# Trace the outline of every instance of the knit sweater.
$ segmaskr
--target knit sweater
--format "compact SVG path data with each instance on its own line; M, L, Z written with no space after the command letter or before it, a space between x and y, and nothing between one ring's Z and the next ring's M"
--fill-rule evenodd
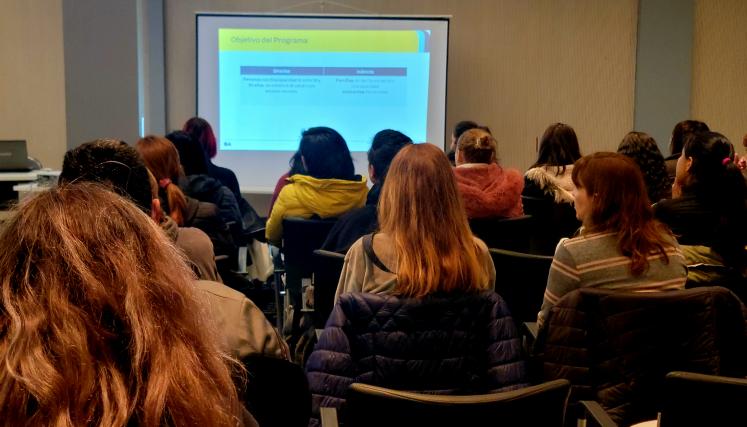
M493 162L492 164L465 164L457 166L454 171L460 193L464 202L467 216L471 218L504 217L514 217L521 216L523 212L521 201L521 194L523 187L523 180L521 174L516 169L504 169Z
M633 276L630 271L631 259L623 255L618 246L617 232L604 232L587 234L574 238L561 240L557 247L548 277L547 286L538 322L542 323L547 312L566 294L578 288L587 287L632 291L662 291L684 289L687 276L687 271L684 258L675 240L671 237L669 245L664 248L669 261L665 261L661 254L652 254L647 257L648 267L640 276Z

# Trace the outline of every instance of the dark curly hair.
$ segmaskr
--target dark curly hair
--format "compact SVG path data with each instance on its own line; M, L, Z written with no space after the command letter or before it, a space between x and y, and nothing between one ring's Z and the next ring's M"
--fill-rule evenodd
M664 158L653 137L643 132L629 132L618 146L617 152L631 158L639 167L643 175L650 201L655 202L671 196L672 177L668 176L666 169Z

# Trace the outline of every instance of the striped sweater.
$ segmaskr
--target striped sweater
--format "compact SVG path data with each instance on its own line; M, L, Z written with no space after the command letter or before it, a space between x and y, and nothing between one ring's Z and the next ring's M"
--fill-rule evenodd
M668 263L661 254L653 254L648 257L648 268L639 276L633 276L630 271L631 259L623 255L618 247L617 232L605 232L603 233L592 233L569 239L562 239L557 247L548 277L547 285L541 310L538 321L542 323L549 309L559 301L565 294L582 287L590 287L636 291L660 291L684 289L687 276L685 260L673 236L672 245L666 248Z

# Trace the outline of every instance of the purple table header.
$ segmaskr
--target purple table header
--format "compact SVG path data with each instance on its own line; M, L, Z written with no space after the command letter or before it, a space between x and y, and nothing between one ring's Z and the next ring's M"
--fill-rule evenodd
M259 66L240 66L240 75L288 75L321 76L326 75L333 76L407 76L407 68L401 67L281 67Z

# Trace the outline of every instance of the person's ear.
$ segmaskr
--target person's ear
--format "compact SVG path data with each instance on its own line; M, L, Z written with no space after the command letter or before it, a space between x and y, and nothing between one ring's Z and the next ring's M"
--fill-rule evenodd
M151 204L151 217L156 223L160 224L163 219L164 216L163 211L161 208L160 201L158 198L153 198Z
M692 157L686 157L685 160L685 171L688 173L692 165L693 160Z

